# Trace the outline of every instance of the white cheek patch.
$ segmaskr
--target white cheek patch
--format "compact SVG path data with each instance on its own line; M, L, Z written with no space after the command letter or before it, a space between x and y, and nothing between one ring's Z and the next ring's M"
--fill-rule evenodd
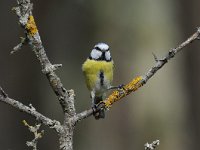
M95 49L94 48L91 52L91 54L90 54L93 59L97 59L101 57L102 53L103 52L98 51Z
M107 51L105 54L105 56L106 60L110 60L111 58L110 51Z

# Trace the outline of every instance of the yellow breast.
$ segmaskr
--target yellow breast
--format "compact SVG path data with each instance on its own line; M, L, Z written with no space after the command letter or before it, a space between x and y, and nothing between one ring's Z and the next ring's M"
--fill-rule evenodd
M93 89L96 85L97 84L99 79L99 74L101 70L103 72L105 77L108 81L107 85L108 84L112 84L111 83L113 79L113 61L108 62L104 61L99 61L87 59L82 66L82 68L86 81L87 86L89 90L93 90Z

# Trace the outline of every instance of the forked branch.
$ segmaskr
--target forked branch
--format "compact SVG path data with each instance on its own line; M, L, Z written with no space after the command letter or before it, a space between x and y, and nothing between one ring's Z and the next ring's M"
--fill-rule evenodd
M19 111L24 112L36 118L37 121L42 123L47 126L48 126L53 129L54 129L58 132L60 132L62 129L62 127L59 121L53 120L47 117L36 111L36 110L31 104L28 106L25 105L16 100L9 98L7 94L5 93L1 87L0 88L0 101L5 103L19 110Z

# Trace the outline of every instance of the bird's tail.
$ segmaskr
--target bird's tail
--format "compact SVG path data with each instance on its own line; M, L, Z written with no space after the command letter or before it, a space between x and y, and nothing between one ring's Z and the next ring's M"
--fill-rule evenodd
M96 120L100 119L101 118L105 118L105 110L103 110L105 109L101 110L93 114ZM100 97L95 96L94 101L94 103L95 105L100 103L103 99L101 95ZM94 105L94 107L95 107L95 106Z

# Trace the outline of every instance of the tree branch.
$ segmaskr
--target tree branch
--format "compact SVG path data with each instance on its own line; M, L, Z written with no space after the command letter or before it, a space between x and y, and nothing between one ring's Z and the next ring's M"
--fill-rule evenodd
M34 139L32 141L28 141L26 142L27 146L34 148L32 149L34 150L38 150L37 145L39 139L42 138L43 134L44 136L44 131L43 129L40 133L38 130L40 129L41 124L37 124L34 126L29 125L25 120L23 120L23 124L28 127L29 131L33 133L34 135Z
M148 142L144 145L145 149L146 150L152 150L156 149L156 148L160 143L160 141L158 140L157 140L153 141L153 142L149 144Z
M161 59L157 59L156 62L155 66L152 67L143 77L142 85L143 84L145 84L156 72L160 69L172 58L185 47L189 44L193 42L194 41L199 39L200 31L200 27L198 27L196 32L193 34L185 41L176 47L172 49L170 49L166 55L162 58Z
M146 84L149 79L160 69L172 58L185 47L191 43L196 40L199 40L200 32L200 26L195 33L191 35L188 39L176 47L172 49L170 49L166 55L161 59L158 59L154 54L154 58L156 62L156 63L154 66L149 69L145 75L134 78L132 81L122 87L122 89L116 90L111 93L106 99L99 103L99 104L96 110L93 111L96 112L100 110L101 109L108 109L116 102L120 100L124 97L137 90L145 84ZM76 115L76 122L78 122L92 115L93 113L92 109L90 109L82 112Z
M95 112L94 109L90 108L92 109L89 109L77 114L74 118L74 120L75 124L86 118L90 116ZM96 111L97 111L97 110L96 109Z
M61 126L59 121L53 120L52 120L49 118L36 111L36 110L30 103L30 106L29 107L21 103L20 102L10 98L8 96L3 90L0 86L0 101L1 101L19 110L23 112L25 112L30 115L36 118L36 120L44 124L45 125L49 126L51 128L55 129L58 133L62 131L62 126Z
M52 65L47 56L42 43L36 24L33 17L32 12L33 4L29 2L31 1L29 0L18 0L18 6L12 9L16 11L16 13L19 19L19 22L21 26L24 30L26 36L25 40L26 39L33 50L42 67L42 71L46 76L53 90L57 96L63 110L63 112L67 114L67 116L71 117L75 115L75 111L74 102L70 97L72 96L68 94L71 92L66 90L61 82L60 78L56 75L55 70L62 66L63 65L59 64ZM14 52L20 48L24 43L24 39L22 42L15 47L13 52Z
M42 71L46 76L54 92L57 96L63 110L64 114L64 119L62 127L62 129L64 129L59 132L60 149L65 150L72 150L72 144L74 124L73 119L69 119L76 115L76 112L74 104L74 99L75 95L73 90L66 90L63 85L60 79L56 74L54 71L63 65L59 64L55 64L53 65L49 60L47 56L44 48L33 16L32 13L33 4L28 0L17 0L18 6L14 8L15 11L19 19L19 23L24 30L26 38L25 38L28 43L34 52L41 65ZM20 41L22 42L15 47L13 52L15 52L21 48L24 43L23 42L25 41Z

